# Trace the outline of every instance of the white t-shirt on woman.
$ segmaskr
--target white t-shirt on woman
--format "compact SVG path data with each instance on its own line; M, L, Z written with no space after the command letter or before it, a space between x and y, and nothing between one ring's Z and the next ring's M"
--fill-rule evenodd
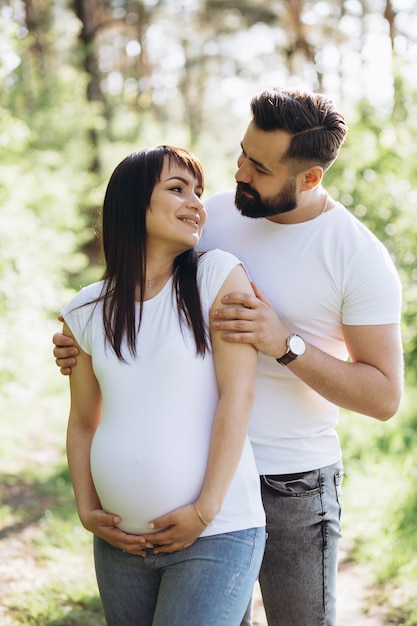
M122 347L127 363L120 362L104 338L102 303L81 305L97 298L101 291L103 282L95 283L81 290L61 312L82 349L92 357L93 368L100 385L103 401L103 416L95 434L91 451L91 466L93 478L104 510L121 516L120 529L133 533L146 532L148 523L153 519L183 505L194 502L200 493L206 469L213 418L218 401L218 394L212 352L203 358L196 355L194 339L188 326L179 322L171 278L154 298L144 302L142 321L137 341L137 356L133 359L124 343ZM251 446L247 437L243 453L221 510L212 524L201 533L205 536L265 525L265 519L261 499L258 475ZM209 310L219 290L230 272L239 262L233 255L216 249L200 257L197 274L204 319L208 320Z

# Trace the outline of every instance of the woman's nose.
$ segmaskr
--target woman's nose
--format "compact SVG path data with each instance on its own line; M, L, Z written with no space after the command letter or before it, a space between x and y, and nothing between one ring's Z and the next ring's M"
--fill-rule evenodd
M199 211L201 211L204 207L204 205L200 197L195 194L194 193L190 201L190 206L197 209Z

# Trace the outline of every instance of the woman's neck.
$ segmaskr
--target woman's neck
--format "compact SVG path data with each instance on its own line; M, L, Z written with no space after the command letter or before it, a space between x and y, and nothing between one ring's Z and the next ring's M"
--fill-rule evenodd
M153 289L158 287L158 285L164 285L172 274L172 268L160 274L153 275L147 272L145 284L145 289Z
M163 262L148 261L147 263L144 289L143 300L151 299L161 291L173 273L173 262L164 260ZM139 285L136 291L137 300L139 300Z

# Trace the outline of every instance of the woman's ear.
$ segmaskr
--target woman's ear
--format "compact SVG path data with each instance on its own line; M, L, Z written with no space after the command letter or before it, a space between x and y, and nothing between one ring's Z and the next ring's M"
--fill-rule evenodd
M302 182L301 191L311 190L316 187L321 183L323 176L323 169L319 166L312 166L303 172L302 177Z

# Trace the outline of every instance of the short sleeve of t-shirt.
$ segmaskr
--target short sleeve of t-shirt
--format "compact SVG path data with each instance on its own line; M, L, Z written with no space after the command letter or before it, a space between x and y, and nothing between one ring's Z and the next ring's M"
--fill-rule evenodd
M233 254L217 249L205 253L199 258L198 273L198 281L203 310L208 311L211 307L219 291L230 272L241 262Z
M102 305L96 301L100 294L103 285L103 281L89 285L84 288L74 296L70 302L60 311L79 345L87 354L91 355L94 342L97 338L97 333L103 334L102 327ZM198 265L197 278L204 315L207 316L215 297L232 269L241 262L232 254L219 250L213 250L201 255Z
M72 332L77 342L84 352L91 355L93 342L93 334L95 327L97 331L102 327L101 316L102 307L95 302L100 295L103 284L102 281L90 285L80 290L62 310L61 313ZM100 316L100 324L97 317Z
M342 310L342 323L348 325L373 325L399 323L401 315L401 285L398 274L387 250L378 241L373 241L357 251L346 271L346 280Z

